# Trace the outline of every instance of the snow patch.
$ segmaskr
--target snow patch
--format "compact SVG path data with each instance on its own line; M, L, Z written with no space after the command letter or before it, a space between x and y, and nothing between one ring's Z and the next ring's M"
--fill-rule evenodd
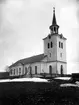
M78 85L79 88L79 81L74 82Z
M57 77L53 79L55 79L66 80L70 80L72 78L70 77Z
M78 85L77 84L65 83L66 84L61 84L60 87L72 87L70 86L74 87L78 87Z
M48 82L48 80L39 78L20 78L16 79L6 79L0 80L0 82L23 82L25 81L28 82L26 81L31 82Z
M0 82L10 82L10 80L8 79L1 79Z

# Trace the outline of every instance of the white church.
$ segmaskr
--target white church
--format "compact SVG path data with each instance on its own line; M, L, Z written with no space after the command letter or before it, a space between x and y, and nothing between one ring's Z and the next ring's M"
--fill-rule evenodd
M59 27L57 24L55 13L55 8L53 8L53 17L52 24L49 28L50 30L50 34L46 36L43 40L44 44L44 53L39 55L34 56L27 58L19 60L10 66L9 67L10 70L9 75L12 76L23 76L27 77L31 75L34 76L40 75L40 74L44 73L48 75L52 75L65 74L67 73L67 69L66 54L66 39L61 33L60 35L58 31Z

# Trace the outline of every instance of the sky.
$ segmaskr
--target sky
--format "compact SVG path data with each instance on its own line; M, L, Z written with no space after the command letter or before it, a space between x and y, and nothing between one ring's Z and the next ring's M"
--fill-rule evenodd
M8 66L20 59L43 53L43 41L42 39L47 36L50 32L49 27L50 26L52 22L53 12L53 7L55 7L56 11L56 16L57 22L60 27L59 32L63 34L63 36L67 38L66 46L67 58L67 72L70 73L75 72L79 72L79 45L78 47L79 41L79 0L0 0L0 71L5 71L6 66Z

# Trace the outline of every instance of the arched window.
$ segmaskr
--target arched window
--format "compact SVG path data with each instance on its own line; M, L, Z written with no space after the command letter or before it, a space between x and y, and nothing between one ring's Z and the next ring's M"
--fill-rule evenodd
M27 67L25 67L24 74L27 74Z
M61 74L62 76L63 74L63 66L62 64L60 68Z
M50 44L48 42L48 48L50 48Z
M53 43L51 41L51 49L53 47Z
M49 69L49 74L52 74L52 66L50 64Z
M61 47L63 50L63 43L61 43Z
M54 27L54 32L56 32L56 27Z
M32 74L32 67L30 67L30 74Z
M10 71L10 75L12 75L12 68Z
M13 69L12 71L13 77L15 74L15 69Z
M35 74L37 74L37 66L35 66Z
M19 75L21 75L21 68L19 68Z
M14 70L14 76L15 74L15 68Z
M61 47L61 43L59 41L59 49Z
M16 75L18 75L18 67L16 70Z
M12 74L13 75L14 75L14 71L13 68L11 72Z

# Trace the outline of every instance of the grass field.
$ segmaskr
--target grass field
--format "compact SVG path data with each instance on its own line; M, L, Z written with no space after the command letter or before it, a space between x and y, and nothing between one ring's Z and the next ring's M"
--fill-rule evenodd
M60 87L61 84L67 83L71 83L71 81L59 80L53 80L50 82L8 82L0 83L0 105L79 105L79 87L70 86L64 87Z

